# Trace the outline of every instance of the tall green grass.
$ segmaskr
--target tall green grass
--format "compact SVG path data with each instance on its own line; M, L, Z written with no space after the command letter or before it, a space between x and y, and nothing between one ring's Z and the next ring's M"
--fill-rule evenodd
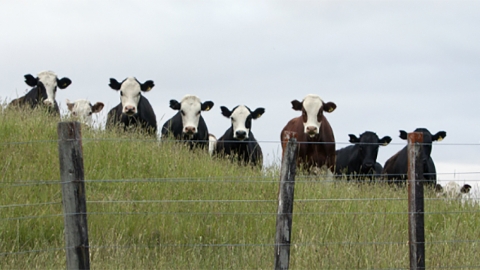
M267 168L262 171L255 168L243 167L225 160L211 158L202 150L191 151L180 144L169 141L161 143L138 134L93 130L83 127L82 132L86 185L91 267L98 269L124 268L157 269L222 269L226 268L255 269L269 269L273 267L278 184L278 168ZM359 268L408 268L408 235L406 191L382 185L361 185L339 181L331 182L299 173L296 181L290 268L294 269ZM57 139L57 120L40 112L24 112L5 110L0 115L0 269L65 268L65 256ZM479 214L474 206L463 206L459 203L436 200L434 193L428 190L426 204L426 261L429 268L475 267L480 265L476 258L480 245Z

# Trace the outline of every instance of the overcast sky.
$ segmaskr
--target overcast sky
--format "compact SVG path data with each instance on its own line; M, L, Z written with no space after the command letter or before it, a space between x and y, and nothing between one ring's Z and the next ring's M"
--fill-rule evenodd
M347 146L348 134L360 134L367 130L376 132L381 137L388 135L394 139L389 146L381 147L378 160L382 164L406 144L398 137L400 129L410 132L419 127L425 127L433 133L443 130L447 132L446 139L434 145L432 155L439 173L458 173L439 175L439 180L480 180L480 174L457 174L480 171L480 126L478 121L480 96L480 1L182 1L4 1L0 10L0 60L0 98L7 101L24 94L29 87L24 82L24 75L52 69L59 77L70 77L72 85L56 94L62 110L66 111L65 99L87 98L92 102L101 101L106 105L98 120L105 121L106 113L119 102L119 94L108 86L109 78L124 79L132 75L140 81L153 80L156 86L144 96L153 104L159 127L176 112L169 108L169 99L180 99L186 94L195 94L204 101L211 100L216 104L211 111L202 113L210 131L218 137L230 126L229 120L221 115L220 106L233 107L243 103L251 108L264 107L267 113L253 123L253 131L262 147L268 163L280 159L280 131L289 120L300 114L290 108L292 99L302 100L309 93L317 94L325 101L334 101L338 109L326 115L334 131L338 148Z

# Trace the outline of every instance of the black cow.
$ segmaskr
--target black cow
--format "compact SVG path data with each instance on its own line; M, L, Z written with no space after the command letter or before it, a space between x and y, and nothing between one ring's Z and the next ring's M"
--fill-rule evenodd
M434 188L436 184L436 171L434 163L431 157L432 145L432 141L440 141L447 136L445 131L440 131L433 135L425 128L418 128L413 132L419 132L423 133L423 141L421 153L421 159L423 163L423 178L428 185ZM408 166L408 152L407 150L408 146L406 146L387 160L384 166L383 173L384 175L390 183L404 184L407 178ZM400 130L400 138L407 141L407 132Z
M193 95L185 95L180 103L175 99L170 100L170 108L179 111L174 116L165 122L162 128L162 140L170 136L178 140L187 141L191 148L198 146L205 149L211 143L207 126L201 114L201 111L209 111L215 104L211 101L207 101L202 103L198 97Z
M25 75L25 81L27 85L33 87L27 94L22 97L15 99L10 102L9 106L16 107L28 107L33 109L39 106L47 106L48 111L56 115L59 115L59 108L57 103L55 99L57 88L64 89L68 87L71 83L70 79L65 77L61 79L58 79L56 74L51 71L45 71L38 74L37 77L34 77L30 74Z
M381 139L380 140L376 133L370 131L366 131L357 138L354 134L349 134L350 139L349 141L354 144L343 148L336 151L336 166L335 171L337 175L341 175L345 174L348 180L355 178L361 179L366 178L372 179L373 174L378 175L382 173L382 166L376 161L380 145L385 146L391 142L391 137L386 136Z
M115 79L111 78L109 86L114 90L120 91L120 96L121 102L108 112L107 119L106 128L111 129L117 126L121 126L124 130L137 129L142 130L151 135L156 135L157 129L157 125L156 116L149 102L141 93L150 91L154 86L154 81L149 80L142 84L135 77L129 77L120 83Z
M262 159L263 157L261 148L254 136L251 130L252 124L252 119L257 119L265 112L265 108L258 108L253 112L247 107L243 105L239 105L231 111L228 108L221 106L222 115L231 119L231 125L222 136L218 140L216 145L215 154L222 156L229 156L238 160L241 164L262 165Z

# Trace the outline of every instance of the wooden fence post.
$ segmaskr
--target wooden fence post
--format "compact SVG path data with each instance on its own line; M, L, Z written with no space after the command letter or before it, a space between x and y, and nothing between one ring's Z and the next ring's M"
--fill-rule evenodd
M408 133L408 210L409 238L410 260L410 269L425 269L425 243L424 220L424 200L423 163L421 159L423 138L423 133L418 132Z
M81 127L79 122L60 122L57 129L59 141L58 149L59 149L60 172L62 187L62 197L64 214L65 232L66 260L67 269L90 269L87 216L84 177L83 154L81 139Z
M275 269L288 269L289 265L292 223L294 196L294 190L296 167L297 146L297 142L295 138L290 138L288 141L283 158L282 164L278 196L278 206L276 224L275 249Z

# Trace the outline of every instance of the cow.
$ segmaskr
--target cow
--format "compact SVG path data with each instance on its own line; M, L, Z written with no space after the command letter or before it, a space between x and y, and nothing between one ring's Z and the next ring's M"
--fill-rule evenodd
M448 199L461 199L464 195L469 193L472 187L470 185L466 184L465 183L462 187L457 183L453 181L450 181L442 187L440 184L436 184L435 189L437 197L444 197Z
M391 142L391 137L385 136L380 139L375 132L367 131L358 137L352 134L349 134L350 140L348 141L354 145L352 145L342 148L336 151L336 162L335 173L340 176L345 175L347 180L356 179L361 180L367 178L373 180L374 175L378 177L382 172L382 166L376 161L380 145L385 146Z
M261 148L254 136L251 130L252 126L252 120L257 119L264 114L265 110L264 108L258 108L253 111L251 111L247 106L241 105L235 107L230 111L227 107L221 106L222 115L231 120L231 125L217 141L216 148L214 153L215 155L226 156L236 159L242 164L249 164L255 166L262 166L262 162L263 156Z
M289 138L296 137L298 144L297 166L301 166L306 170L313 172L316 168L326 166L331 173L334 173L335 159L335 140L333 131L328 121L324 115L324 112L333 112L336 108L336 104L332 102L325 103L318 95L310 94L304 98L302 102L295 100L291 102L293 110L302 112L301 116L291 119L282 130L280 138L282 142L282 158Z
M27 107L33 109L42 106L46 106L47 110L54 115L60 115L59 107L55 99L57 88L64 89L68 87L72 82L69 78L65 77L59 80L55 73L51 71L45 71L38 73L37 78L30 74L24 75L26 84L33 88L22 97L12 100L9 105L13 107Z
M175 139L187 142L191 149L196 146L209 149L214 140L209 132L205 121L201 114L202 111L209 111L215 104L211 101L206 101L202 103L198 97L194 95L185 95L180 102L174 99L170 100L170 108L178 111L174 116L165 122L161 130L162 140L171 137Z
M432 146L432 142L443 140L446 136L446 131L439 131L434 135L424 128L418 128L413 132L418 132L423 134L423 140L421 154L421 160L423 164L423 175L424 183L433 188L436 186L436 171L434 163L431 157ZM400 185L404 184L407 178L408 164L408 154L407 150L408 146L405 147L388 159L385 163L384 168L382 173L389 183L394 183ZM400 138L407 141L407 132L400 130Z
M153 136L156 136L157 126L156 116L152 107L148 100L140 93L149 91L154 87L154 83L151 79L141 84L135 77L128 77L120 83L115 79L111 77L109 86L113 89L120 92L120 103L108 112L106 127L108 129L112 129L119 126L125 131L130 130L139 130Z
M100 102L96 102L93 106L88 100L84 99L80 99L73 102L66 98L66 102L68 110L70 111L72 116L88 126L92 126L93 122L93 121L92 117L93 113L99 113L104 107L104 103Z

